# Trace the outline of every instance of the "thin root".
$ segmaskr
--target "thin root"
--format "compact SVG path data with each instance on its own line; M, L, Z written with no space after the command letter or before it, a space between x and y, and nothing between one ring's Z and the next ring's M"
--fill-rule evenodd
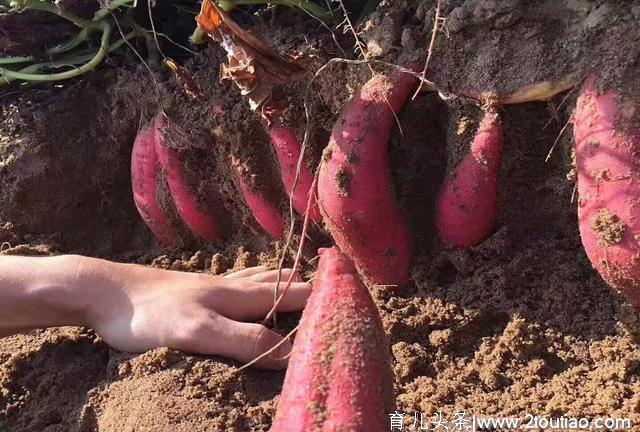
M564 105L567 101L571 95L575 91L576 87L575 87L568 91L567 93L563 98L554 111L556 114L554 117L557 119L557 113ZM552 123L553 119L550 119L545 125L542 129L543 131L547 129L551 123Z
M252 366L261 360L267 357L274 352L287 341L290 337L294 335L299 328L302 322L301 322L295 327L279 342L270 349L265 352L239 368L235 370L236 373L248 368Z
M428 49L427 59L423 68L419 87L417 89L412 97L413 101L421 91L426 78L426 72L434 50L435 42L438 31L442 4L442 0L437 0L434 22L430 43Z
M302 230L300 238L300 242L294 262L291 274L281 294L278 297L279 286L281 278L282 263L279 268L278 278L276 285L274 300L274 305L265 318L263 322L267 322L276 312L279 305L283 299L291 285L297 273L307 236L310 218L311 207L314 201L319 173L319 169L317 169L311 187L307 203ZM294 190L296 185L303 161L303 152L301 151L295 178L291 193L290 204L290 209L292 212L293 206L292 199ZM292 221L290 236L292 233L294 224Z
M158 51L164 60L166 57L160 46L158 38L158 35L155 28L155 23L153 18L152 9L152 0L148 0L147 3L148 15L153 35Z
M545 162L548 162L556 146L557 145L568 126L572 121L572 119L569 119L560 131L548 153L545 159Z

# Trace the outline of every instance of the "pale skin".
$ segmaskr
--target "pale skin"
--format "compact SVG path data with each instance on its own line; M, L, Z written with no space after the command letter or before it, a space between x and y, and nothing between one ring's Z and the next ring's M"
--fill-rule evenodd
M277 271L260 266L246 269L223 277L204 274L177 272L130 264L124 264L76 255L65 255L53 257L0 256L0 338L34 329L69 325L92 327L106 343L116 349L131 352L140 352L159 347L168 347L192 353L224 356L246 364L281 341L281 336L261 325L250 322L263 318L272 307ZM296 278L279 308L280 311L295 311L303 308L311 291L311 285ZM287 341L274 352L257 363L258 368L285 369L292 344ZM291 274L291 269L283 269L282 280L286 281Z

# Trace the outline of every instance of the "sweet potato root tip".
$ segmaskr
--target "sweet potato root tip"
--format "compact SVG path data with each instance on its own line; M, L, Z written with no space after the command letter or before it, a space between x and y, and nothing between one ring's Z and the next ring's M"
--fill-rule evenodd
M502 105L513 104L518 104L532 102L546 102L561 93L569 90L579 85L583 78L582 74L576 73L572 73L557 80L542 81L528 86L523 87L510 94L502 96L498 98L498 103Z
M135 204L140 215L150 229L163 245L170 246L174 244L176 239L170 227L168 218L159 205L157 197L157 178L160 167L154 143L155 133L153 125L147 125L139 131L133 146L131 161L131 175L133 196Z
M498 181L503 142L502 130L498 114L491 112L486 112L480 124L470 148L470 152L455 169L450 179L446 181L438 206L437 225L439 236L443 242L456 247L469 247L477 245L489 235L494 227L498 208Z
M313 182L313 176L307 164L303 161L295 190L293 190L296 174L297 165L301 152L301 146L299 140L290 128L282 126L275 126L268 129L279 163L283 185L287 194L292 200L294 208L303 217L306 211L309 194L313 193L311 186ZM314 195L311 199L313 200L309 216L314 222L321 222L321 215Z
M200 209L195 195L186 184L183 171L184 167L183 161L177 151L167 143L168 128L172 129L171 133L184 135L180 127L163 114L159 114L154 120L155 134L155 148L161 165L165 173L170 193L179 216L190 230L205 240L212 242L218 238L218 227L213 217Z
M270 202L258 193L252 190L244 177L244 173L238 160L232 160L232 164L235 171L237 180L246 203L258 223L268 234L277 239L284 239L284 220L279 210Z
M474 99L483 103L489 102L491 106L519 104L534 102L546 102L561 93L569 90L579 85L583 78L581 74L577 73L571 73L559 79L555 80L542 81L521 87L510 93L502 94L497 94L493 92L486 92L475 90L469 90L460 92L460 96Z
M302 316L302 322L297 335L271 432L298 432L310 430L363 432L368 431L384 431L388 426L388 413L393 412L395 404L387 341L378 311L366 287L359 278L351 261L335 248L320 250L320 261L314 289Z
M578 213L580 234L584 248L592 264L607 283L619 290L635 307L640 308L640 179L640 130L629 121L634 113L626 109L622 96L612 91L599 93L596 80L592 76L586 82L578 99L574 115L574 129L578 190Z
M403 106L411 90L419 81L409 74L395 73L391 75L377 75L364 85L350 102L336 123L321 165L318 184L318 199L324 222L341 250L353 260L358 268L370 282L375 284L403 286L408 282L411 257L410 235L392 193L389 163L387 151L390 132L395 122L395 114Z

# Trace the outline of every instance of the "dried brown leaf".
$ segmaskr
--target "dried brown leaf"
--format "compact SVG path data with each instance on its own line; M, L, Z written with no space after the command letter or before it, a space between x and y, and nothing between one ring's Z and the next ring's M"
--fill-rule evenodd
M221 80L232 80L240 89L243 95L247 96L252 110L259 110L271 97L271 88L273 84L282 84L300 79L306 74L306 70L290 57L285 57L277 53L248 31L241 28L211 0L203 0L201 11L196 19L200 28L226 50L229 61L228 65L221 65Z

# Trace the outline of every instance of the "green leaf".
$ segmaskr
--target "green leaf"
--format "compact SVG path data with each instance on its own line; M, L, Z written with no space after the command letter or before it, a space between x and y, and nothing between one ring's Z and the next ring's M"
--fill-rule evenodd
M24 5L24 1L22 0L10 0L9 3L9 7L12 9L22 9Z

